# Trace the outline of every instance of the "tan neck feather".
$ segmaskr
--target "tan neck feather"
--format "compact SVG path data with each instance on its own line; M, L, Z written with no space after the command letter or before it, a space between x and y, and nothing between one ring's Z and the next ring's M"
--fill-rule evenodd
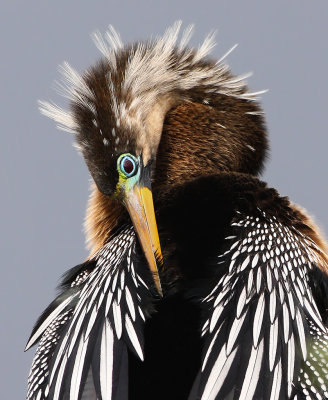
M91 189L92 190L89 199L84 226L86 237L87 246L90 251L89 258L91 258L103 245L117 225L121 215L124 211L120 203L100 192L93 182Z
M326 239L321 229L317 225L313 218L309 215L305 209L296 204L291 204L292 208L298 213L300 214L304 224L309 228L306 232L302 232L312 240L318 248L313 249L315 252L318 258L321 262L318 266L328 275L328 244Z

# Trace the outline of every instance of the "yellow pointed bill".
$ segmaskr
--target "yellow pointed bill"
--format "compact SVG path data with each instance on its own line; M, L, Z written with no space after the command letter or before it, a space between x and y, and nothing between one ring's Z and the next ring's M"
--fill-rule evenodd
M125 192L125 197L124 201L129 213L143 250L154 280L158 292L162 297L162 290L157 265L158 261L161 265L163 261L158 232L155 216L152 193L150 189L145 186L141 186L137 183L133 188Z

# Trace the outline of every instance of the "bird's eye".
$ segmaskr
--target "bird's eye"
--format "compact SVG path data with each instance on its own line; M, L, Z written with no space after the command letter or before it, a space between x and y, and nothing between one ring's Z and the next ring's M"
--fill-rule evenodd
M119 157L118 162L118 167L119 171L129 178L136 174L136 173L138 169L138 162L136 158L130 154L124 154Z

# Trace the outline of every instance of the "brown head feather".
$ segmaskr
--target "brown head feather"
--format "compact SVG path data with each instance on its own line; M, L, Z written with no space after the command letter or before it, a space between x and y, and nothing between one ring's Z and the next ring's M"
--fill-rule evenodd
M198 50L187 48L190 29L183 35L180 43L177 42L180 23L169 29L161 38L143 43L138 43L124 47L113 29L107 36L112 45L111 49L98 34L95 42L105 57L81 76L66 63L61 69L66 80L63 86L65 94L72 101L69 113L50 103L42 103L41 112L57 121L61 128L75 133L77 146L84 157L96 185L91 196L86 221L86 228L92 252L101 246L113 229L122 210L113 198L118 183L117 159L123 153L130 153L141 157L145 165L150 161L152 170L152 185L155 192L166 187L204 175L225 171L243 172L256 175L261 170L267 149L266 131L263 114L254 94L249 92L243 77L234 76L224 62L211 60L207 56L214 44L212 35L206 39Z

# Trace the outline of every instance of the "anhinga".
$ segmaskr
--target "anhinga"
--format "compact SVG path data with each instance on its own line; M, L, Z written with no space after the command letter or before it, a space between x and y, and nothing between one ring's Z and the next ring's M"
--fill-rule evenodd
M327 330L328 288L326 245L318 229L305 212L257 178L268 148L263 114L254 93L249 93L243 76L234 76L222 59L216 62L207 57L214 43L211 35L197 51L186 46L192 30L188 27L178 43L179 23L169 29L162 37L146 42L123 46L117 33L111 28L104 38L98 33L94 39L104 58L81 75L66 64L61 67L65 80L61 88L70 101L70 109L66 111L54 104L41 102L42 113L55 120L62 129L74 133L77 147L83 156L95 183L87 212L86 225L91 252L87 261L70 270L64 277L59 295L46 309L33 329L27 348L39 341L29 378L27 399L115 400L128 399L241 399L328 399L328 334Z

